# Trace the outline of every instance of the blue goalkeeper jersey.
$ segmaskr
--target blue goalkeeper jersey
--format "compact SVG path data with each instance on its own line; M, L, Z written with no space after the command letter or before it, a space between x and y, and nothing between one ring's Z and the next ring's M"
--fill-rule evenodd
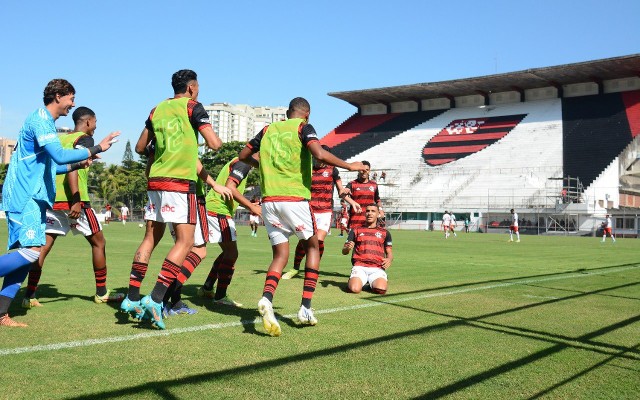
M45 202L52 206L55 198L55 186L56 164L49 154L45 151L44 146L51 143L59 142L55 125L55 121L47 109L43 107L36 110L27 118L19 134L16 146L12 155L3 187L2 209L11 212L22 212L26 203L30 199Z

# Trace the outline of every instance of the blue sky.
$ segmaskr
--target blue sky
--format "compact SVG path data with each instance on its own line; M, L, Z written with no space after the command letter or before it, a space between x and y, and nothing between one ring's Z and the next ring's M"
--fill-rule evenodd
M97 139L115 130L122 130L122 139L103 157L107 163L120 163L127 139L135 143L151 108L172 94L170 79L174 71L188 67L199 74L201 103L224 102L255 105L286 106L292 97L305 96L312 104L311 122L322 137L356 111L354 107L326 93L464 78L640 53L640 0L591 1L413 1L199 1L72 1L59 2L37 1L3 2L0 13L0 136L15 138L26 116L42 104L42 92L49 79L61 77L70 80L76 89L76 105L88 106L98 114ZM71 117L61 117L57 126L72 126Z

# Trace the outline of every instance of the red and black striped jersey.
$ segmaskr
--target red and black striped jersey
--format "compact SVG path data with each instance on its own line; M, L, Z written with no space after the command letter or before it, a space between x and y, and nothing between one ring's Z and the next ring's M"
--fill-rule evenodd
M349 210L347 206L343 205L341 209L341 218L343 218L347 219L349 216Z
M360 226L351 229L348 236L347 241L353 241L355 244L353 250L351 262L353 266L360 266L367 267L382 268L382 262L386 255L386 248L392 248L392 239L389 231L379 227L371 228Z
M365 207L370 204L374 203L380 205L380 199L377 182L370 180L366 183L355 180L348 183L346 187L350 189L351 193L351 198L362 207L362 212L356 213L352 206L350 210L350 216L349 227L355 227L364 225L366 220L364 215Z
M317 213L328 213L332 211L333 207L333 188L336 183L341 180L337 168L333 166L326 166L316 169L314 167L312 175L311 198L310 205L312 210Z

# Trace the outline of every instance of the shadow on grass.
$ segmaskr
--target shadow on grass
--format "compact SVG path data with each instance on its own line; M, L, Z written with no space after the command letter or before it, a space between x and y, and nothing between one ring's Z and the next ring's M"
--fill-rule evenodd
M547 289L557 291L575 293L584 293L583 291L579 291L574 289L558 288L549 286L533 284L528 284L525 286L530 286L530 287ZM616 295L608 294L601 294L601 296L602 296L621 299L632 300L640 301L640 297L633 297Z
M69 301L73 299L79 299L94 302L93 296L86 296L74 294L67 294L59 292L55 285L47 284L42 284L38 286L37 297L41 304L45 306L52 303ZM11 305L9 310L12 316L23 316L27 314L29 310L21 307L21 304L26 292L25 287L18 292Z
M340 345L328 348L233 368L162 381L150 382L126 388L75 397L75 399L91 399L99 397L103 399L120 398L149 394L164 399L174 399L178 398L172 391L182 386L199 384L203 382L268 371L278 367L362 349L412 337L417 337L463 326L499 332L534 340L543 340L549 343L550 347L496 366L449 383L436 389L425 392L415 398L433 399L445 397L501 375L534 363L566 350L575 348L588 351L595 350L584 345L607 345L593 340L599 337L640 322L640 314L600 328L576 337L566 337L535 331L536 336L532 336L530 331L519 328L502 329L495 326L483 326L483 319L516 312L591 295L640 284L637 282L571 295L564 298L554 299L489 313L471 318L463 318L424 310L397 304L392 305L453 318L445 322L378 337ZM548 394L566 384L579 378L600 367L617 359L624 358L639 359L633 355L638 353L638 344L631 347L615 346L616 353L604 352L610 356L570 376L541 389L530 398L538 398Z
M640 267L640 263L628 263L624 264L619 264L602 267L588 268L580 268L572 270L545 274L529 275L518 276L506 278L476 281L452 285L439 286L427 289L421 289L413 291L395 292L391 293L387 292L385 298L430 292L446 289L456 289L473 286L492 283L498 284L503 283L517 283L518 280L548 278L578 273L591 274L597 271L605 271L612 269L627 267Z

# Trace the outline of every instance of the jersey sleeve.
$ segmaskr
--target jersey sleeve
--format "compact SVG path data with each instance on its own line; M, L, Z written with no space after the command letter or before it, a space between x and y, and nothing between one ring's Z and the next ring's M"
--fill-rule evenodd
M310 143L314 141L318 141L317 133L316 132L312 125L308 124L302 125L302 129L300 133L300 138L302 142L305 147L308 147L309 143Z
M234 181L238 185L246 178L251 169L251 166L241 161L238 161L232 164L230 173L227 179Z
M341 177L340 177L338 169L335 166L333 167L332 176L334 183L340 181L341 181Z
M348 234L346 242L355 242L355 238L356 238L355 234L355 230L353 229L351 229Z
M268 127L265 127L258 132L255 137L250 140L247 144L247 145L254 153L259 151L260 147L261 141L267 128Z
M152 122L152 118L156 109L155 106L151 111L146 121L145 122L145 126L150 133L153 133L154 131Z
M81 161L89 158L89 152L85 149L64 149L61 144L58 138L56 136L56 141L47 143L44 147L45 151L49 154L55 163L59 165L71 163Z
M198 132L208 126L211 126L209 116L204 107L201 103L192 100L187 104L192 110L190 116L190 122L194 130Z
M385 247L392 247L392 240L391 233L387 230L385 230L386 234L384 242Z

